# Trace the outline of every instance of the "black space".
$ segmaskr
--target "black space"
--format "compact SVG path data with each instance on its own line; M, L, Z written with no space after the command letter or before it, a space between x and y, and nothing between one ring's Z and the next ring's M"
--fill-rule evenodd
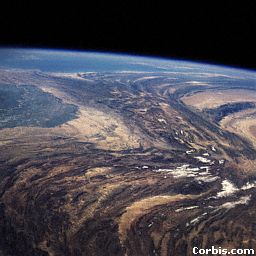
M216 4L216 1L204 1L204 4L194 1L181 1L177 2L169 1L169 5L159 1L143 2L120 1L115 4L105 1L97 1L92 4L85 0L82 4L74 1L70 2L61 2L49 5L41 1L8 1L7 6L0 8L0 45L4 45L28 47L59 48L77 49L121 52L177 58L191 59L256 69L256 53L255 49L256 41L255 37L256 27L256 6L255 1L249 1L242 4L223 0L224 4Z

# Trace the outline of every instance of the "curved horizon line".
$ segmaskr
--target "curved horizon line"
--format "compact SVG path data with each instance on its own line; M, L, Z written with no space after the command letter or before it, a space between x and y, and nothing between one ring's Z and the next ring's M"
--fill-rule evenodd
M149 55L140 54L135 52L129 53L131 52L126 52L110 50L105 50L85 49L79 48L81 49L73 48L64 48L60 47L60 48L55 47L49 48L51 47L36 47L12 45L0 45L0 50L2 49L6 49L13 50L11 49L20 50L30 50L41 51L48 52L46 51L61 52L67 52L71 53L73 52L82 53L86 54L87 53L103 55L109 55L129 57L142 58L154 60L165 61L171 61L186 62L200 65L205 65L237 70L251 72L256 72L256 68L242 67L237 65L229 64L225 64L213 61L208 61L197 59L189 59L181 57L175 57L149 54Z

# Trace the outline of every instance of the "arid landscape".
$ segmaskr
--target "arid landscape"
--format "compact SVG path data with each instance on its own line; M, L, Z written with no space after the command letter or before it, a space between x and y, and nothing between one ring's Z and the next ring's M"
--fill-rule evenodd
M0 68L0 206L0 255L17 256L106 255L146 256L193 255L192 247L209 248L213 245L225 248L256 248L256 81L254 72L212 70L201 72L197 65L194 70L190 66L175 72L170 70L154 71L79 72L75 73L44 72L39 70L14 69L5 67Z

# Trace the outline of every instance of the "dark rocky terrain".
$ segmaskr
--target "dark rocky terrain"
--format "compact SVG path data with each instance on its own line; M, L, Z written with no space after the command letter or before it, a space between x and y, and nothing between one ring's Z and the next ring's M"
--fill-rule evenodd
M256 248L256 162L255 137L224 128L219 122L225 117L238 112L243 113L239 118L244 121L255 120L256 110L252 95L256 95L255 76L248 74L247 79L214 73L184 72L103 72L71 74L59 74L28 70L14 70L1 68L0 81L0 117L0 255L77 255L192 255L192 247L209 248L213 245L225 248ZM238 93L235 103L224 97L218 106L197 107L198 100L191 98L200 93L206 94L201 102L224 91L225 95L242 88L244 94ZM221 100L213 98L215 103Z

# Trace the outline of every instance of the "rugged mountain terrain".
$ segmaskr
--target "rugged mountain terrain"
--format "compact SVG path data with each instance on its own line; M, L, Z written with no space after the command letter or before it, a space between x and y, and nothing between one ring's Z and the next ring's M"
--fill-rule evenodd
M0 153L0 248L3 255L163 255L192 255L192 247L209 248L213 245L225 248L256 248L256 149L256 97L255 76L248 74L243 77L207 72L91 72L75 74L53 73L30 70L15 70L1 68L0 73Z

